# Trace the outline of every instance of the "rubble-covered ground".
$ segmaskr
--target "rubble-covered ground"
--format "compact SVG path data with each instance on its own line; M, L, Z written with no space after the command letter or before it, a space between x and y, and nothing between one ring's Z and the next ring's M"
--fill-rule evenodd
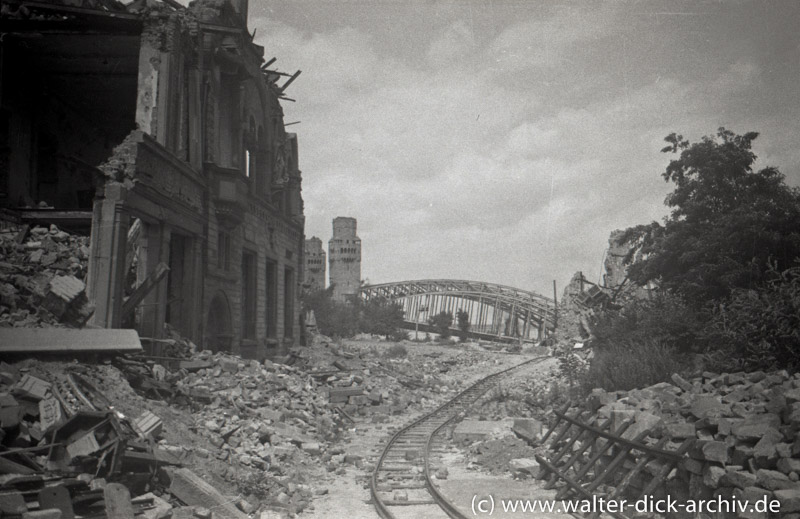
M369 470L368 447L378 452L389 430L454 396L471 381L522 361L522 357L489 352L477 344L443 345L406 342L398 344L372 340L334 342L318 336L311 347L296 348L284 363L248 360L222 353L197 352L187 358L169 361L141 356L119 356L99 362L29 359L0 365L0 397L4 449L14 455L5 458L28 468L30 474L48 480L40 485L66 485L74 501L87 501L111 482L122 482L129 490L137 510L151 517L166 516L167 507L181 507L186 500L183 489L176 487L176 471L187 469L209 483L242 512L288 516L315 509L315 500L327 499L332 488L348 477L361 486ZM0 492L21 493L31 511L39 505L25 491L31 482L0 478ZM64 444L65 449L37 449L52 443ZM72 488L67 484L77 477L83 485ZM98 427L94 415L109 418ZM1 473L15 473L0 465Z
M80 326L92 315L84 293L89 254L89 238L64 232L53 225L49 227L14 226L0 227L0 326L27 327L50 326Z

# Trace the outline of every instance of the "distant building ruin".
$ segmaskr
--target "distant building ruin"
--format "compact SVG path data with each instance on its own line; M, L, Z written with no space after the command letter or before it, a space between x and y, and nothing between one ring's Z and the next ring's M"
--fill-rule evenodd
M304 218L296 135L286 132L280 102L290 81L264 61L264 48L255 44L246 26L247 0L195 0L189 8L172 1L135 0L126 4L112 0L4 0L0 17L3 35L0 90L0 208L28 223L54 224L92 236L86 291L95 308L92 324L106 328L135 327L143 337L163 338L166 323L204 348L233 351L249 357L264 357L273 347L295 345L300 334L298 293L303 276ZM129 305L132 290L146 285L166 265L170 270L137 304Z
M333 299L341 301L346 301L358 297L361 280L361 241L357 235L357 222L355 218L345 217L338 217L333 220L333 235L329 242L328 260L329 264L329 283L333 288Z
M326 254L322 245L322 240L315 236L305 241L305 262L304 279L303 286L306 291L313 292L325 289L326 263Z

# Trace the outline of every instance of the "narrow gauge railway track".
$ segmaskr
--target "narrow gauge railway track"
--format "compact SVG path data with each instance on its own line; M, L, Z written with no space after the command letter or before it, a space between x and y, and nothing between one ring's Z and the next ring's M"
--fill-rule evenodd
M431 478L431 466L430 460L435 441L435 436L490 389L500 380L514 371L549 357L540 356L495 373L481 379L436 409L398 430L391 438L382 453L373 471L370 483L372 501L380 517L384 519L395 519L395 515L390 511L391 506L418 507L438 505L438 516L459 519L468 517L462 513L438 491ZM406 501L394 501L390 495L396 490L417 490L428 496L422 499L410 499ZM413 517L422 517L414 513Z

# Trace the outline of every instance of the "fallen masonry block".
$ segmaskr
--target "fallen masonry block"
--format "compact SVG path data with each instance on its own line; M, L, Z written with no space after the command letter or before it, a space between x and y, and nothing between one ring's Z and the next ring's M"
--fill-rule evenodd
M38 502L41 509L56 509L60 511L62 519L74 519L75 515L73 508L71 495L68 489L62 485L48 486L39 491L38 496Z
M85 291L85 284L79 279L73 276L56 276L50 281L48 293L42 304L46 309L59 318L65 313L70 304L78 298Z
M782 514L800 511L800 488L795 488L793 489L776 490L773 495L780 503L780 510Z
M28 510L27 509L23 495L19 492L15 492L11 493L6 493L0 494L0 516L5 515L20 515Z
M198 505L214 511L214 517L218 519L247 519L247 515L238 510L234 504L212 486L188 469L183 468L169 471L171 480L169 492L188 505Z
M542 433L542 423L539 421L532 418L515 418L512 430L515 434L527 442L533 444L537 442Z
M535 459L525 458L517 458L509 461L509 468L515 473L527 474L528 475L533 476L537 474L540 468L539 464Z
M134 421L134 426L138 433L142 435L144 438L151 437L155 439L161 434L163 425L162 420L150 411L146 410L141 416Z
M132 502L135 506L141 503L150 503L150 508L143 511L141 515L146 519L162 519L169 516L173 507L170 503L152 493L149 493L133 498Z
M106 515L110 518L127 519L134 519L135 516L129 490L121 484L117 483L108 483L103 491L104 497Z
M136 330L128 329L76 329L54 328L0 328L0 355L16 353L47 353L108 352L121 353L126 352L137 353L143 350Z
M717 462L725 464L729 459L729 447L726 443L717 441L706 441L698 440L692 447L690 451L690 456L695 459Z
M50 397L39 401L39 418L42 431L46 432L51 428L61 423L64 419L63 411L60 402L54 397Z
M346 388L331 388L329 391L329 398L331 403L346 403L351 396L357 396L365 394L363 388L355 388L350 387Z
M50 383L26 373L15 388L15 392L20 395L39 401L45 399L50 389L51 385Z
M456 426L451 437L455 443L472 442L486 440L496 433L504 429L508 429L509 424L509 420L499 421L464 420Z

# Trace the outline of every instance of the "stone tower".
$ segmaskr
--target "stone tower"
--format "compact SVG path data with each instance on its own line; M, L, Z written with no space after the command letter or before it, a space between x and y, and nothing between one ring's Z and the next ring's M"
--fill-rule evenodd
M325 289L326 259L326 254L322 246L321 238L315 237L305 240L305 248L304 257L305 255L304 287L311 292Z
M361 241L356 234L357 222L355 218L343 217L338 217L333 220L333 236L329 241L329 250L328 254L329 266L329 284L333 286L333 296L335 300L344 301L358 297L361 277Z

